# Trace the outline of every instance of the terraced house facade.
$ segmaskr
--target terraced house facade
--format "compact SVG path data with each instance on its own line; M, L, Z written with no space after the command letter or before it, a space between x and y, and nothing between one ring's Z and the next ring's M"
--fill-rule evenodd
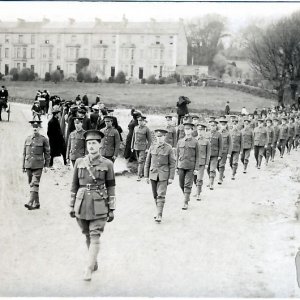
M76 67L78 58L86 58L90 60L88 69L100 78L114 77L120 71L124 71L128 78L142 79L154 74L158 77L171 75L174 71L177 65L187 65L187 39L182 21L176 22L158 22L152 18L150 22L129 22L124 16L122 22L102 22L99 18L92 22L77 22L73 19L69 19L68 22L53 22L45 18L40 22L29 22L19 18L17 22L0 22L0 73L7 75L12 68L22 69L27 68L34 70L41 78L45 78L45 73L60 69L64 71L65 77L75 75L78 71Z

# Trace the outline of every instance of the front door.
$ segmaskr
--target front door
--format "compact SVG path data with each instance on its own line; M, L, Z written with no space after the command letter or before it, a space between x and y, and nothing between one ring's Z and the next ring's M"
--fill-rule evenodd
M115 75L115 67L111 67L111 77L114 77Z
M9 65L7 64L5 64L5 75L8 75L9 73Z
M143 79L143 69L141 66L139 69L139 79Z

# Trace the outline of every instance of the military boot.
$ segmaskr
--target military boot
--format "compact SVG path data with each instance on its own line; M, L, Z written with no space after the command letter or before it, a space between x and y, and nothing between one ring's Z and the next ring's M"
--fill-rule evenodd
M257 168L260 169L262 160L262 156L260 156L259 155L258 160Z
M182 208L183 210L187 210L188 208L188 203L190 200L190 194L188 193L184 193L184 203Z
M84 278L82 278L86 281L91 281L92 276L92 272L93 272L97 263L97 258L100 248L100 244L98 243L94 243L92 242L89 247L88 260L88 266L85 271ZM98 264L97 267L98 269Z
M214 177L210 177L209 179L210 183L209 186L210 190L213 190L214 188Z
M38 194L37 192L31 191L30 194L30 198L28 203L24 205L28 210L32 210L35 209L33 205L36 201L37 197L38 199Z
M199 184L197 186L197 199L196 197L197 201L201 201L201 199L200 195L202 191L203 180L200 180Z
M155 219L156 222L159 223L161 222L162 218L163 211L164 205L164 199L158 199L161 201L157 201L157 215Z
M246 174L247 172L247 167L248 163L246 161L244 164L244 169L243 173Z
M237 167L235 166L233 166L232 171L232 178L230 179L235 180L236 170L237 172Z
M224 174L224 170L220 170L219 173L219 179L218 184L221 185L223 181L223 178L225 178Z

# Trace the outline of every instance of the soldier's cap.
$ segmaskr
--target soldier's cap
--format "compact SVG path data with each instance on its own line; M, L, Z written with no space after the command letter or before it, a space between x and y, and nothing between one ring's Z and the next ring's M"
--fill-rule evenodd
M231 115L228 117L233 118L237 118L237 115Z
M101 132L101 131L93 129L94 130L87 130L84 134L84 138L85 136L86 141L91 140L100 140L104 137L104 133Z
M290 117L289 120L291 120L295 121L295 118L294 117Z
M84 109L80 108L78 111L78 113L82 114L86 114L88 112Z
M42 121L38 120L32 120L28 122L33 126L31 127L36 128L41 127Z
M61 112L62 111L58 109L54 109L52 112L53 115L57 114Z
M114 109L108 108L106 108L107 112L114 112Z
M164 129L162 129L158 128L160 129L156 129L153 131L157 134L160 134L165 135L169 132L168 131Z
M193 123L189 122L184 122L183 125L185 126L189 126L193 128L195 125Z
M80 110L81 109L87 110L86 106L84 104L80 104L79 108L80 106Z
M265 120L261 118L256 121L263 123Z
M228 119L227 121L226 116L225 118L223 117L219 117L221 118L217 121L220 123L228 123Z
M72 105L70 108L70 110L74 111L78 110L79 107L76 105ZM73 102L72 101L72 103L73 103Z
M209 123L214 123L216 126L218 123L218 121L216 120L209 120L208 124Z
M236 124L240 122L239 121L237 118L233 118L231 121L231 122Z
M140 115L139 114L138 119L141 119L146 120L146 116L142 115Z
M101 108L97 105L92 106L92 109L95 110L99 111L100 109Z
M172 120L173 116L171 114L168 114L164 117L167 118L171 118Z
M249 119L244 119L244 123L245 122L251 123L251 120Z
M208 126L206 124L202 123L198 123L197 126L198 127L206 128Z
M197 115L191 115L192 119L199 119L199 116Z
M83 122L81 121L85 118L81 117L78 117L76 116L72 118L74 122L75 121L77 120Z
M136 115L141 115L142 113L140 111L136 110L131 114Z
M214 120L216 120L216 117L214 116L209 116L209 119Z
M272 121L278 121L279 123L279 119L276 117L272 119L274 120Z
M269 118L268 119L267 117L266 122L270 121L269 122L273 123L273 120Z
M103 119L105 120L108 119L106 120L111 121L115 118L111 117L113 116L105 115Z
M288 117L284 116L280 118L283 120L286 120L287 122L287 118Z

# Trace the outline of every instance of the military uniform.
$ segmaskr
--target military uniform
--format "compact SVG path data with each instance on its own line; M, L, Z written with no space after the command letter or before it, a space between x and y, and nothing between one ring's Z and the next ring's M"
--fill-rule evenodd
M276 150L277 144L279 140L279 132L280 130L278 125L274 125L276 126L273 126L274 134L274 139L271 156L272 157L272 161L274 161Z
M113 127L109 127L111 128L106 128L101 130L101 131L104 135L103 139L101 141L101 155L106 158L110 159L113 163L114 161L114 157L115 159L118 155L120 147L120 136L118 130Z
M39 198L39 185L42 174L43 167L49 167L50 159L50 148L48 139L44 136L40 134L35 134L27 137L25 141L23 155L23 170L27 170L26 171L28 178L28 182L30 186L30 198L29 203L25 205L28 209L40 207ZM35 203L35 206L32 205Z
M262 160L263 154L264 156L265 147L267 144L268 139L268 135L267 131L265 127L256 127L254 130L254 155L257 163L257 167L260 168Z
M146 151L150 146L152 142L151 132L147 126L143 126L137 125L134 129L132 140L131 147L136 152L138 163L138 176L141 177L143 176L144 166L146 158Z
M113 164L111 161L99 155L92 156L89 154L83 158L79 158L75 161L71 191L71 196L70 207L72 208L71 217L75 216L78 224L86 238L86 242L89 252L88 267L84 279L91 280L91 273L97 269L97 257L100 247L100 237L103 232L107 221L109 222L113 220L112 213L115 209L115 178ZM86 140L99 139L100 132L95 130L90 130L85 133Z
M176 129L175 127L171 125L167 125L166 128L167 132L165 142L171 145L173 147L171 148L176 148L177 142L177 134Z
M273 127L268 127L267 125L266 129L268 134L267 148L265 148L265 152L264 155L266 160L266 164L267 164L272 153L272 149L274 144L275 137L275 133Z
M196 184L197 190L197 200L200 200L200 195L202 191L204 173L205 169L205 167L208 168L211 152L211 148L209 140L204 137L205 136L199 136L198 134L197 140L199 147L199 164L198 171L197 175L194 175L194 183Z
M184 138L185 135L184 128L183 124L179 124L177 130L177 141L178 141L183 138Z
M193 174L196 169L198 172L199 164L199 147L198 143L196 139L192 137L185 137L178 141L177 148L177 153L176 168L178 169L179 179L179 183L180 187L184 194L184 204L183 209L187 209L187 206L190 199L190 195L193 183Z
M144 177L150 179L152 188L153 196L154 197L156 206L158 210L158 214L161 218L163 211L169 178L173 181L175 173L175 158L173 150L170 144L165 142L161 144L155 144L151 145L146 159L144 171Z
M232 169L232 179L236 178L235 177L238 166L238 162L240 153L242 149L243 141L243 137L241 132L239 128L238 127L231 130L233 131L230 132L232 140L232 150L230 154L231 155L230 160L230 165Z
M278 150L279 148L281 159L283 156L285 151L285 147L287 143L288 135L288 125L286 124L281 124L281 126L279 128L278 146Z
M71 160L73 166L74 166L76 159L77 159L84 156L86 152L86 145L84 135L85 131L83 129L79 131L75 130L70 134L68 141L66 156L66 158Z
M249 161L251 150L254 146L254 138L253 131L250 127L248 128L244 128L242 131L242 137L241 156L241 162L243 163L244 167L244 173L246 173L247 168Z
M299 120L296 120L295 123L295 149L297 149L299 144L300 134L300 124Z
M295 130L295 124L293 123L289 123L288 126L288 137L286 145L288 154L289 154L291 150L293 145L294 145L295 135L296 131Z
M230 154L232 150L232 140L230 132L226 129L221 129L220 131L222 138L222 145L221 158L218 163L219 177L219 182L217 183L222 184L224 175L226 162L227 160L227 156L230 155Z

